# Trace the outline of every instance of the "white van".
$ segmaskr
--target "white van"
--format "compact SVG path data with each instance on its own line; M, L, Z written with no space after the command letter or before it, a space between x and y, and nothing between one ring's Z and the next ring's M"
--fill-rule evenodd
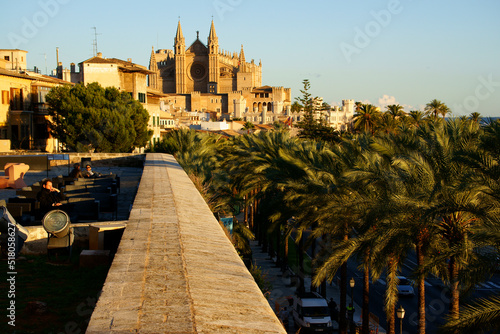
M327 302L321 295L315 292L308 292L299 296L294 296L292 315L296 328L301 328L301 333L313 332L332 333L333 329L332 321Z

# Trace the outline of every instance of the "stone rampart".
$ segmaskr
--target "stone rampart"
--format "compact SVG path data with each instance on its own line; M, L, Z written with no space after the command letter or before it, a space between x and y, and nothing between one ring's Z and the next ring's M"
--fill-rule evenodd
M87 330L88 334L107 333L286 333L255 282L202 197L184 171L172 156L163 154L147 154L141 181L126 228Z

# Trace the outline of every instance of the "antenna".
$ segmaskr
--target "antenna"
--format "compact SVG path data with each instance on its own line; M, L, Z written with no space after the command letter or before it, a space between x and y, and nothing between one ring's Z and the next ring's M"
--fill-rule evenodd
M92 44L93 46L93 55L94 57L97 56L98 51L97 36L102 34L98 34L97 32L97 28L94 26L95 27L91 27L91 29L94 29L94 35L95 37Z

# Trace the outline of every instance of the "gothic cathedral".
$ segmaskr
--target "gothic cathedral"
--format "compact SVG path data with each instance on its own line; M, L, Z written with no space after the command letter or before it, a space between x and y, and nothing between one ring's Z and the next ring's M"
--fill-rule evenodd
M208 112L220 119L237 119L258 124L266 124L283 119L290 114L291 98L290 88L262 86L262 63L246 62L242 45L239 55L236 51L231 53L220 49L217 35L212 21L206 46L201 42L197 32L197 39L186 49L185 40L179 20L174 41L174 50L161 49L151 53L149 68L153 74L149 74L149 89L158 92L167 103L167 109Z

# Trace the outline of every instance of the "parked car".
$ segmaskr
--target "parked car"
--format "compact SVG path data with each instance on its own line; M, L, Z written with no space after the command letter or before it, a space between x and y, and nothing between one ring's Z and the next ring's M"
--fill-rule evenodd
M403 276L398 276L399 281L398 288L398 294L404 296L412 296L415 294L412 281Z
M315 332L328 333L333 333L333 326L327 301L319 294L315 292L309 292L299 296L294 296L292 312L294 323L297 328L301 328L301 333Z

